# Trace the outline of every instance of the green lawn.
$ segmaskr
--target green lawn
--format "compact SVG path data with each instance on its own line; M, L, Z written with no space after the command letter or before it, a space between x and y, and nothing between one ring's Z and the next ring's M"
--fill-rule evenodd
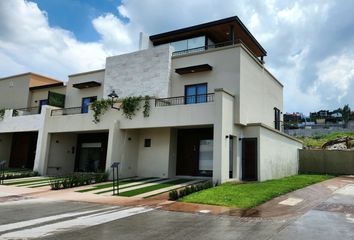
M319 182L332 178L334 176L326 175L296 175L294 176L286 177L281 179L265 181L266 182L245 183L241 184L231 183L226 183L219 186L194 193L179 200L185 202L216 205L239 208L244 209L251 208L272 199L276 197L301 188Z
M185 183L193 180L191 179L178 179L176 180L164 183L162 183L150 186L137 189L120 193L119 195L129 197L134 196L148 192L149 192L160 189L170 187L174 185Z

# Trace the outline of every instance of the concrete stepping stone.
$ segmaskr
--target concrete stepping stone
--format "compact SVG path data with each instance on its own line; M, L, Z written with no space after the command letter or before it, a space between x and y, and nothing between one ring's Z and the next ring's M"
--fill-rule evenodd
M4 180L4 182L5 184L10 183L20 182L28 180L28 181L33 180L38 180L43 178L44 180L44 177L38 176L34 177L30 177L22 178L8 179Z
M159 181L162 179L158 178L154 178L156 179L151 179L140 181L135 182L122 185L121 187L124 188L131 187L141 184L153 182ZM98 189L96 190L90 191L87 193L91 193L98 194L100 192L107 190L112 189L112 186L110 186L110 187ZM99 195L105 194L103 193ZM121 190L123 190L122 188Z
M162 193L170 191L176 189L184 187L191 185L197 184L205 181L203 180L194 180L189 182L188 182L171 186L169 187L164 188L152 191L137 195L136 195L132 197L145 198L151 196L157 195Z

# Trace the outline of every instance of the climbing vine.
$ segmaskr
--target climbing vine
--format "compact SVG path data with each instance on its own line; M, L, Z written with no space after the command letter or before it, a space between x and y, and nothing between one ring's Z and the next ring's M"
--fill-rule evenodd
M145 117L149 117L150 115L150 111L151 107L150 103L151 97L149 96L141 97L143 96L131 96L118 100L121 104L120 107L122 111L122 113L126 118L131 119L135 116L136 112L140 110L141 108L141 102L144 101L143 108L143 116ZM112 99L103 99L101 100L97 100L93 102L90 106L91 110L95 113L93 115L94 119L93 122L96 123L100 122L100 118L110 107L112 103Z
M96 123L100 122L100 117L111 107L112 101L111 99L100 99L102 100L97 100L92 103L91 102L90 109L94 112L93 117L94 118L93 122Z

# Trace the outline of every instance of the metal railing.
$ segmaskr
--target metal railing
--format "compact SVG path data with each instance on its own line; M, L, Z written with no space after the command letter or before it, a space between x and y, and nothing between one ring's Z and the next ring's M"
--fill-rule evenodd
M70 108L55 109L51 110L51 116L55 116L70 115L81 114L85 112L82 112L82 108L80 107L72 107Z
M167 98L163 98L155 99L155 106L157 107L170 106L176 105L193 104L205 103L214 101L214 93L210 93L208 94L204 94L185 96L173 97Z
M26 108L14 109L12 115L14 117L18 116L22 116L31 115L40 114L40 108L38 107L28 107L30 108Z
M213 44L200 47L188 49L183 50L179 51L176 51L172 53L172 56L178 56L187 54L191 53L200 52L207 51L205 50L216 48L233 45L241 42L238 40L239 41L234 40L236 41L230 41Z

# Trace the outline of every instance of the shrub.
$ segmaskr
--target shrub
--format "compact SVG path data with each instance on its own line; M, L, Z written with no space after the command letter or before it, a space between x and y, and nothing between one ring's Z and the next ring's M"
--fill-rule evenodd
M49 183L52 190L56 190L69 188L87 185L94 183L97 183L107 181L108 175L107 173L72 173L74 174L64 176L54 177L49 179Z
M29 170L27 169L7 169L9 170L5 170L4 174L3 179L11 179L20 178L31 177L38 176L38 172Z
M179 190L180 191L174 190L172 190L169 194L169 199L173 201L178 200L178 199L196 192L204 190L213 187L213 183L210 181L208 181L206 182L194 185L188 186Z

